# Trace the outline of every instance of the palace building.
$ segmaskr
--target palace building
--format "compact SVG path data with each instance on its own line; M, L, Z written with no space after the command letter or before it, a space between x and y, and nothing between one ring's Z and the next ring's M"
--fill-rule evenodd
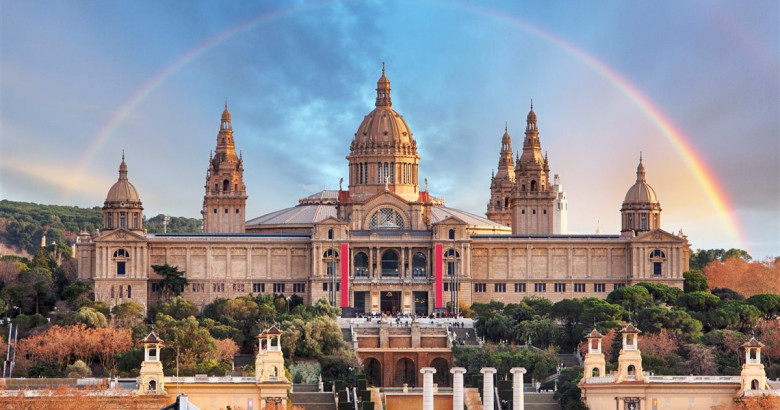
M150 266L168 264L184 271L189 282L182 295L202 306L219 297L227 298L252 293L298 294L311 304L323 297L350 312L395 312L427 314L446 307L495 300L512 303L532 295L556 300L580 297L604 297L615 288L639 282L656 282L682 288L683 274L688 268L689 243L684 235L662 231L658 196L647 182L645 168L640 156L634 185L628 189L620 213L622 232L613 234L570 234L566 232L567 199L559 176L551 173L551 160L542 152L539 128L533 104L527 118L522 150L515 158L508 129L502 136L498 168L491 181L486 217L447 207L443 199L432 196L426 184L420 186L418 167L422 159L409 124L392 106L390 82L383 70L377 85L376 107L366 115L349 145L347 182L337 190L324 190L301 199L294 206L247 220L245 211L248 195L243 178L243 158L237 155L228 105L222 113L215 152L209 158L202 212L204 233L147 234L142 227L142 199L130 180L123 155L117 182L110 188L103 207L104 229L93 234L83 231L78 238L77 251L79 278L92 284L96 299L114 305L131 300L146 305L156 300L160 279Z

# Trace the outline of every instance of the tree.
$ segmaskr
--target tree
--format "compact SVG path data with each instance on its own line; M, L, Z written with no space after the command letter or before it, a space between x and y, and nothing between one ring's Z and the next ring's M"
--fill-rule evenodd
M722 301L741 300L745 300L744 296L733 290L728 288L711 288L711 293L721 298Z
M67 321L72 324L81 323L91 328L104 328L108 326L108 322L106 316L94 309L89 307L81 307L76 311L69 314Z
M215 355L217 350L216 342L205 327L201 327L196 319L192 316L178 320L163 313L157 313L153 327L161 339L163 339L170 350L163 356L163 360L168 368L175 367L178 358L179 367L184 374L195 373L198 361L207 360Z
M532 344L537 347L545 348L556 343L560 339L562 332L560 328L555 321L547 318L540 318L532 320L518 323L515 328L517 342L523 342L530 340Z
M198 315L198 309L195 304L182 296L176 296L165 302L161 303L155 307L155 318L157 313L162 313L171 317L176 320L179 320Z
M662 329L657 333L652 333L644 334L642 337L638 338L638 346L641 352L645 354L661 357L666 357L677 353L680 343L680 342L676 334L672 331L668 329Z
M685 293L691 292L702 291L707 291L709 288L707 277L699 271L693 271L683 272L684 280L684 289L683 289Z
M602 299L596 298L586 298L582 299L583 311L579 318L579 322L584 324L593 325L602 322L619 320L625 310L619 305L610 303Z
M135 302L130 301L119 304L113 307L111 312L114 323L114 325L118 327L127 328L141 324L143 322L145 314L145 307Z
M186 277L186 272L180 271L176 267L166 264L162 265L151 265L154 272L162 278L159 284L160 294L162 298L166 300L171 298L173 296L177 296L181 294L188 283L188 279Z
M684 293L680 288L668 286L660 283L654 283L642 282L635 285L646 288L652 297L655 303L658 304L662 303L664 304L671 305Z
M607 301L610 303L620 305L626 310L635 312L651 305L652 303L652 298L649 292L645 287L639 286L625 286L611 292L607 297Z
M707 266L704 271L712 287L726 287L746 296L765 293L780 294L780 258L749 262L741 258L731 258L721 261L716 261Z
M770 320L776 318L780 315L780 295L774 294L768 294L758 294L751 296L744 301L755 307L763 314L765 320Z
M69 378L84 378L89 377L93 374L91 370L82 360L77 360L72 364L67 366L65 372Z
M706 311L714 308L718 306L720 302L720 298L706 291L693 291L684 294L678 298L676 302L675 301L676 306L684 308L688 310L700 312Z
M512 339L512 320L502 313L497 313L489 317L485 322L485 337L494 342Z
M65 286L63 290L62 295L71 307L75 307L79 306L88 299L91 288L88 284L77 280Z
M687 344L683 346L686 353L685 357L688 358L681 365L681 372L696 375L711 375L716 374L717 370L714 364L714 348L712 347L698 344Z

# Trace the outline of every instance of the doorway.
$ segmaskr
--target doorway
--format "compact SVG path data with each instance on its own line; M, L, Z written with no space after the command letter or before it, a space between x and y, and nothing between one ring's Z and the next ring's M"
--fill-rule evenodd
M380 299L380 308L383 313L387 314L392 315L396 314L400 312L401 302L401 291L382 291Z

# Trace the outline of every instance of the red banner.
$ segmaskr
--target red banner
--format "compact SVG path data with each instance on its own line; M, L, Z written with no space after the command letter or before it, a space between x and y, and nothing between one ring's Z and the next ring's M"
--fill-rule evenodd
M350 264L349 249L349 245L346 243L342 243L341 246L341 307L349 307L349 268Z
M435 244L435 254L434 258L435 262L435 308L443 308L443 274L442 270L443 258L443 252L441 244Z

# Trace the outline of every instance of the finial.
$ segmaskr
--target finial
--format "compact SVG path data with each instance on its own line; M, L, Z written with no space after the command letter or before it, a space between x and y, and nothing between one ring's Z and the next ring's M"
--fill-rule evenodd
M425 188L426 193L428 190L428 182L427 178L424 178Z
M382 75L385 75L385 63L386 62L382 61Z
M532 111L533 109L533 99L531 99L531 104L530 107Z
M509 132L508 131L508 121L505 121L505 133Z
M125 153L123 148L122 150L122 160L124 163L125 159Z
M640 149L640 164L642 161L642 152Z
M342 191L343 178L344 177L340 178L339 183L339 191Z
M225 97L225 109L227 109L227 97Z

